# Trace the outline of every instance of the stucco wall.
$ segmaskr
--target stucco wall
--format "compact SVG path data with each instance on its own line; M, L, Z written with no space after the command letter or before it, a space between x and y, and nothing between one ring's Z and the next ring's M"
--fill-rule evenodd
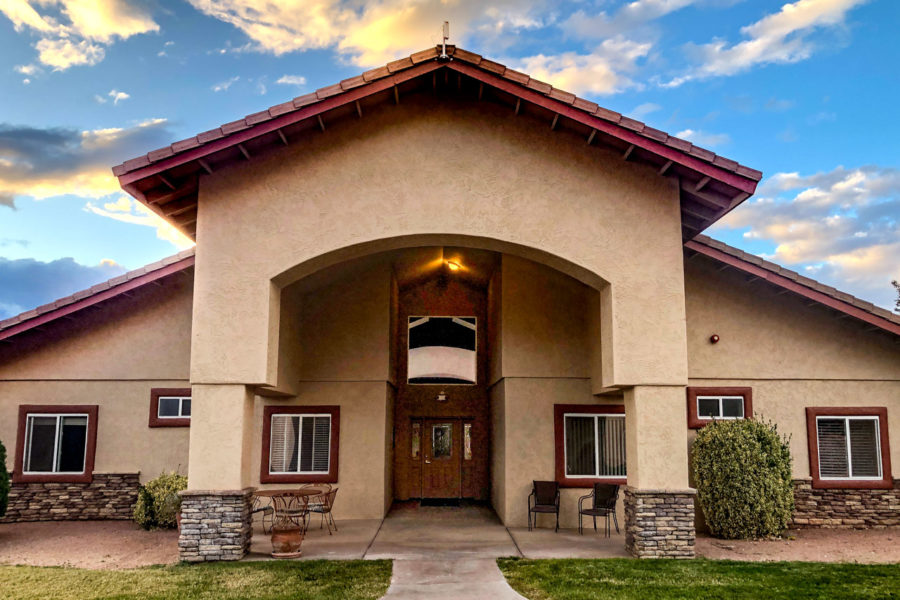
M620 155L587 145L575 135L549 131L547 124L491 104L436 102L431 98L407 98L399 107L385 106L368 111L364 118L330 123L324 133L314 133L267 158L259 158L200 179L196 295L203 310L195 313L192 380L199 382L271 383L278 377L271 337L277 337L279 312L273 310L272 279L282 286L333 260L372 250L351 248L355 244L395 238L381 247L405 243L396 237L421 235L476 236L483 247L506 243L565 259L559 263L598 287L609 281L613 288L605 297L604 324L613 330L603 371L608 384L685 382L682 262L678 197L675 182L658 176L652 169L622 161ZM650 349L642 340L652 337L658 342Z
M150 390L154 387L188 387L192 297L190 276L175 275L162 281L160 286L149 285L135 291L132 297L122 297L75 314L73 320L60 320L47 325L41 331L22 334L0 348L0 436L8 450L7 468L13 467L19 404L99 404L95 472L127 473L140 471L143 482L166 470L176 469L187 473L189 428L149 428Z
M806 302L790 294L778 295L778 290L761 282L748 282L745 277L733 270L718 271L719 264L699 256L687 262L685 272L690 386L748 386L753 388L753 409L756 416L775 421L782 432L790 435L795 478L810 477L808 456L805 408L809 406L887 406L892 464L900 465L900 347L887 335L871 331L853 319L837 319L833 312L819 306L807 306ZM708 337L714 333L720 336L718 344L711 344Z

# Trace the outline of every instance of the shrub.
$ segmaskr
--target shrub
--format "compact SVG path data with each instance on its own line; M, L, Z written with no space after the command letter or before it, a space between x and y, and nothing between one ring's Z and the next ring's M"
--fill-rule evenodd
M774 424L748 420L713 421L699 432L691 451L692 474L698 493L698 501L712 535L727 539L753 539L780 535L786 528L792 516L794 507L791 460L788 437L782 437Z
M178 492L187 489L187 478L174 472L162 474L139 488L138 497L133 514L135 522L141 527L148 530L154 528L173 528L177 526L177 516L180 510L181 502Z
M8 503L8 499L10 488L10 477L6 467L6 451L4 445L0 441L0 517L5 515Z

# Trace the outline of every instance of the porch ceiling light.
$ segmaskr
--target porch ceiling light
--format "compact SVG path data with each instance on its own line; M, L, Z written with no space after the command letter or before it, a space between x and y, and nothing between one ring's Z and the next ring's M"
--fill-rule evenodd
M457 271L461 269L461 265L457 262L452 260L447 260L446 263L447 267L452 271Z

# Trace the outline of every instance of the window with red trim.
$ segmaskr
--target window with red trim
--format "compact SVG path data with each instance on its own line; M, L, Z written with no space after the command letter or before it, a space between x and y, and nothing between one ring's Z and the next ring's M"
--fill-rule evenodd
M554 408L556 467L556 479L563 487L590 487L595 483L626 484L625 425L624 405L570 405L556 404Z
M264 413L262 458L260 483L337 483L338 465L340 410L339 406L265 406Z
M713 420L721 419L726 420L752 418L752 388L748 387L687 387L688 427L692 429L700 429Z
M152 388L149 419L149 427L189 427L191 419L191 388Z
M98 405L21 405L19 409L18 430L13 482L58 482L71 483L92 481L96 443Z
M887 409L883 407L854 408L810 407L806 409L809 457L813 488L889 489L893 487L888 436Z

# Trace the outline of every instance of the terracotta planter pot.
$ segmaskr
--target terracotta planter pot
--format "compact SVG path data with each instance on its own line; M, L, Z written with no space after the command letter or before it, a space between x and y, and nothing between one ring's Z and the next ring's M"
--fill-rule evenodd
M301 546L304 536L302 529L298 527L281 528L273 527L271 537L273 550L272 555L273 558L297 558L301 556Z

